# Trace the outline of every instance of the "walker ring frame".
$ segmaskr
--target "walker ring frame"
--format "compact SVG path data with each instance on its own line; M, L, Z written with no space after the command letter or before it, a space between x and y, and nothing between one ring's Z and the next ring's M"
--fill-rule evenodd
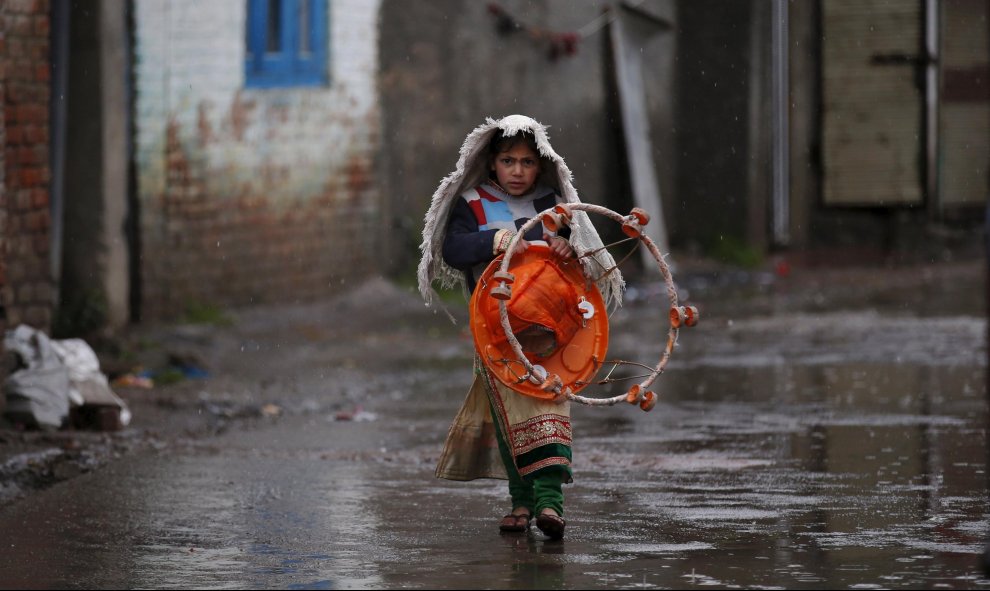
M635 208L626 216L599 205L584 203L561 203L539 213L520 227L508 245L495 278L500 283L490 295L498 301L499 319L508 342L518 359L510 361L520 363L526 370L524 378L539 386L548 393L552 392L555 400L561 401L565 399L591 406L611 406L623 401L638 405L644 410L650 410L656 405L657 395L649 388L665 369L678 338L680 328L695 326L700 316L696 306L679 306L676 288L668 266L656 245L642 230L649 221L649 216L641 209ZM596 373L608 363L615 364L602 383L607 383L612 372L621 364L636 365L650 370L642 381L632 386L622 394L605 398L596 398L576 394L555 375L542 375L527 358L510 325L507 304L511 291L511 282L503 280L511 275L508 271L515 248L522 237L539 223L554 231L565 225L571 225L574 210L601 215L621 224L623 233L628 236L627 240L638 240L651 254L664 280L669 301L667 343L654 366L620 360L602 361ZM590 256L597 262L593 255L607 247L575 253L578 259ZM615 270L619 263L611 268L603 270L603 276Z

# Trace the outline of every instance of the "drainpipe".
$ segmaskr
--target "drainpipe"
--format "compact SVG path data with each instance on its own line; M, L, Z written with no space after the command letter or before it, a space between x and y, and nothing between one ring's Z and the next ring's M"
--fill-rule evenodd
M938 135L939 101L939 0L925 0L924 8L925 12L925 53L922 57L925 76L925 111L926 189L929 212L940 218L942 214L943 208L939 187L939 174L938 159L939 139Z
M128 251L129 319L134 324L141 320L141 304L143 295L141 280L141 212L137 181L137 168L136 139L137 135L135 77L134 69L136 44L135 39L136 32L134 0L126 0L125 5L125 38L126 48L124 52L125 68L124 81L126 102L127 106L125 112L127 179L127 216L125 222L125 233L128 245Z
M50 142L49 151L51 178L49 189L49 202L51 223L49 259L52 284L52 308L57 310L59 306L62 262L64 187L67 120L70 17L71 3L66 1L51 2L51 30L50 34L51 68L51 90L49 117Z
M789 220L790 216L789 187L789 106L789 53L788 0L773 0L771 10L772 32L771 36L772 86L772 218L772 237L775 246L786 246L790 243Z

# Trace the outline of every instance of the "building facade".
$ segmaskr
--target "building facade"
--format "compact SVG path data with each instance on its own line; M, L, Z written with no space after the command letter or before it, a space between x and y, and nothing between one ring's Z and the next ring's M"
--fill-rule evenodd
M649 0L639 3L551 0L401 2L397 0L70 0L7 0L0 5L0 319L76 335L146 319L180 318L189 309L317 299L370 274L407 271L416 264L422 216L437 185L453 168L462 139L485 118L523 112L549 125L553 145L567 161L582 199L623 211L637 204L633 177L650 168L672 249L751 261L776 252L835 261L843 251L859 262L905 253L942 257L980 234L990 181L990 51L987 4L968 0L855 2ZM618 53L638 57L617 76Z
M228 305L305 300L331 294L349 279L377 272L383 264L380 251L382 196L373 174L381 136L376 82L378 2L360 0L257 2L226 0L204 3L191 0L151 0L133 3L134 57L134 156L140 224L141 316L150 318L174 315L193 305ZM314 54L323 61L300 75L297 63L255 66L249 44L260 40L258 63L277 53ZM282 14L264 14L269 6L281 6Z
M0 147L0 240L0 330L22 323L44 328L50 327L53 313L54 295L51 267L51 219L49 195L50 178L49 153L49 107L50 85L49 50L50 14L47 0L8 0L0 4Z
M623 99L641 92L645 109L631 128L645 130L672 249L753 265L779 252L808 263L943 259L962 252L975 253L990 186L990 81L987 3L972 0L792 1L648 0L638 3L504 0L483 5L465 0L448 0L427 5L386 1L382 6L382 92L389 167L383 178L392 197L406 204L396 209L396 225L414 236L425 201L453 164L460 140L485 117L522 112L548 124L555 147L568 161L582 199L625 210L634 205L629 130L623 128ZM636 86L616 84L613 32L621 22L641 57L641 79ZM571 33L577 41L575 53L547 55L554 38Z

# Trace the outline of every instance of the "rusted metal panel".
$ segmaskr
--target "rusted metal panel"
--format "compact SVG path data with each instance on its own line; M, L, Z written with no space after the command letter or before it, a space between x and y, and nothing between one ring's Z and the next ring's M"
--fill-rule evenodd
M983 64L971 67L954 68L950 66L942 72L942 99L947 102L985 102L990 101L990 65Z
M827 205L914 205L922 202L922 98L918 83L917 70L924 62L919 56L922 36L922 4L915 0L830 1L823 3L823 126L824 200Z

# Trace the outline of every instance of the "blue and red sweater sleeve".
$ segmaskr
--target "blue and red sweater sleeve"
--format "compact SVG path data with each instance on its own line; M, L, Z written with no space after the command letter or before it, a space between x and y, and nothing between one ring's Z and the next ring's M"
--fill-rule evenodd
M477 265L491 261L494 257L493 248L495 229L479 231L479 224L468 203L459 197L452 210L442 250L442 255L445 262L452 267L463 272L467 275L471 276L471 269Z
M465 199L458 198L451 212L442 249L443 260L451 267L464 273L469 291L473 292L476 282L475 272L495 258L493 250L497 229L481 230L475 213ZM535 201L536 212L552 207L560 198L552 193ZM543 235L542 224L530 230L524 237L528 240L541 240ZM568 239L571 231L566 226L557 234ZM517 229L525 223L527 219L516 219L515 224Z

